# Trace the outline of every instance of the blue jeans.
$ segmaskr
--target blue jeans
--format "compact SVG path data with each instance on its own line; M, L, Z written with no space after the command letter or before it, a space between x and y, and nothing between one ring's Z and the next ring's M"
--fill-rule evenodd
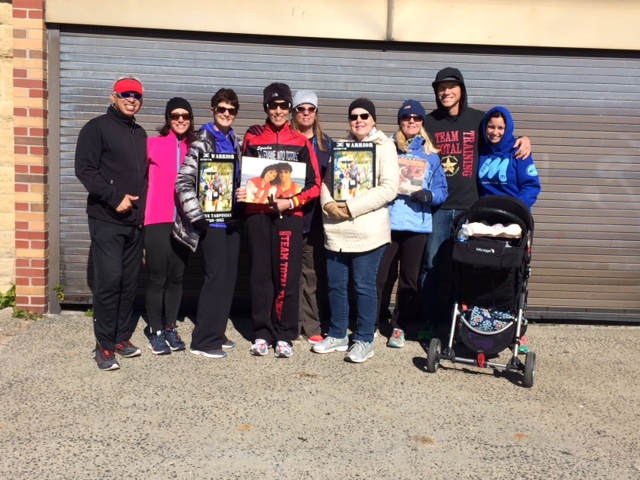
M351 253L327 251L327 265L328 293L330 308L330 326L328 335L335 338L346 338L349 321L349 310L348 291L349 274L351 270L356 297L357 317L357 327L354 336L354 341L373 342L377 312L377 296L376 281L379 265L386 246L382 246L372 251L359 253Z
M443 293L449 296L447 292L439 292L439 283L442 265L446 255L451 253L446 247L447 240L451 239L452 233L452 227L454 218L465 210L453 210L437 209L432 215L432 233L429 234L424 253L422 264L422 276L421 281L423 296L424 307L423 312L423 319L426 324L430 323L435 324L439 321L442 312L439 311L439 306L441 293ZM446 302L450 302L449 297ZM445 261L444 264L450 264Z

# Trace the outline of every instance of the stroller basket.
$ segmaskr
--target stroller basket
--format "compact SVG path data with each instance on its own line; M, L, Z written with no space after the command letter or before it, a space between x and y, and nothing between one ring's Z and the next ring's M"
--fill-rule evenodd
M509 346L513 341L516 322L516 318L512 315L508 313L492 311L485 308L476 307L460 314L460 338L467 347L474 351L481 351L486 354L495 354L500 352Z

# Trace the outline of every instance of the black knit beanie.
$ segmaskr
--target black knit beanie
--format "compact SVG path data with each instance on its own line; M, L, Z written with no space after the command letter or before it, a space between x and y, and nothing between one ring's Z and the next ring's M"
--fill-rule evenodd
M354 109L359 108L365 109L373 118L374 121L376 121L376 111L373 102L368 99L364 98L358 98L351 103L349 107L348 114L350 114Z
M281 100L289 103L290 107L292 103L292 94L290 89L287 84L275 82L271 84L264 88L263 95L263 106L266 113L267 109L267 104L272 101L277 101Z
M193 117L193 113L192 108L189 102L183 98L179 97L175 97L170 99L167 103L165 110L165 118L168 118L170 113L174 110L181 108L185 110Z

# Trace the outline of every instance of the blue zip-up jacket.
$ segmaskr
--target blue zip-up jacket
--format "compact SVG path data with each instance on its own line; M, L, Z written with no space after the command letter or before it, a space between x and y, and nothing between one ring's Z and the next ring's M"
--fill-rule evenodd
M515 160L516 149L512 149L516 139L513 135L514 123L510 113L505 107L497 106L488 111L483 120L481 126L483 141L480 146L480 156L477 177L480 197L492 195L510 195L523 201L530 209L536 201L541 189L538 173L531 156L523 160ZM505 118L505 133L497 145L491 145L486 136L486 127L489 117L495 112L500 112Z
M432 207L443 204L447 198L448 194L447 180L438 154L426 154L424 150L425 139L416 135L408 145L408 151L404 152L397 149L398 154L416 160L422 160L425 164L422 188L430 191L433 196L431 203L413 202L408 195L401 194L393 201L388 206L391 222L391 231L407 231L419 233L432 233ZM392 139L395 143L395 135Z

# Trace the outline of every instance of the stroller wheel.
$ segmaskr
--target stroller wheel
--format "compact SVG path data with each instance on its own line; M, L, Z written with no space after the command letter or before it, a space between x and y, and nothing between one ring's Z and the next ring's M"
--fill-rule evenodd
M534 383L535 369L536 357L534 352L530 352L525 355L523 386L526 388L531 388Z
M439 366L439 356L441 352L441 341L437 338L432 338L429 344L427 363L427 371L430 373L435 373Z

